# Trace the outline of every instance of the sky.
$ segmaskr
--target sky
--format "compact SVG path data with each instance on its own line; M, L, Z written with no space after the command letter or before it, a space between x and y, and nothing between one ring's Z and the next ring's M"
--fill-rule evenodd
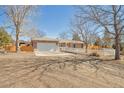
M35 15L31 18L30 19L32 23L29 23L33 25L31 26L36 26L37 29L41 31L45 32L47 37L57 38L59 34L59 33L67 31L69 31L69 26L72 18L75 12L75 10L73 6L59 5L43 5L45 6L40 6L37 8L36 15ZM0 16L0 26L5 25L8 20L7 21L5 15L1 15L3 16ZM2 12L3 11L0 11L0 15ZM30 26L29 28L31 28Z
M64 31L68 31L69 29L69 25L74 13L75 13L75 10L73 6L69 6L59 5L61 6L57 5L59 6L41 6L43 7L39 8L39 11L42 13L38 15L41 15L36 18L35 16L34 21L36 22L36 26L39 27L40 30L45 32L48 37L52 37L56 38L58 35L60 33Z

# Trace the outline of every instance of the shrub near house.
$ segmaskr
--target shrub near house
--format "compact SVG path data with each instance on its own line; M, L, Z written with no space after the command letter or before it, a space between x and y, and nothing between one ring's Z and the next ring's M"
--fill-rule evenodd
M12 42L12 38L11 37L3 27L0 27L0 47L2 47Z

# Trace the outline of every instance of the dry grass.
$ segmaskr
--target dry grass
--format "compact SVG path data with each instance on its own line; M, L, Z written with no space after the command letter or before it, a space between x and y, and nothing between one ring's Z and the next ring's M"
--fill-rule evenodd
M100 56L97 52L92 52L94 53L90 53L89 56L101 57Z
M17 54L19 55L10 56L8 55L4 56L0 56L0 72L1 70L0 77L0 87L124 87L124 65L110 61L109 62L103 61L95 57L91 57L84 55L61 56L47 57L36 57L32 54Z

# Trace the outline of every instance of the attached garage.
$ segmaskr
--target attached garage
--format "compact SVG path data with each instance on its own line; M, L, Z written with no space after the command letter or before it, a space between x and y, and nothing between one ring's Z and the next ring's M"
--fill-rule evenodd
M38 42L37 45L37 49L40 51L54 51L58 48L57 47L56 43L45 43L41 42L43 43Z
M47 38L33 38L32 40L32 44L33 48L38 50L39 51L56 51L58 48L58 40L57 39Z

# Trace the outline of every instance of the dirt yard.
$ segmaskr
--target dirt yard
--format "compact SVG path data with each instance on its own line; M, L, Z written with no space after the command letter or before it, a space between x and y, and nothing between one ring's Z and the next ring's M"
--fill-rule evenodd
M72 87L70 88L76 87L80 88L81 87L124 87L124 64L120 64L119 62L111 61L104 61L100 59L94 57L90 57L85 55L76 55L62 56L46 57L48 56L42 57L37 57L33 55L35 54L12 54L10 55L1 55L0 58L0 72L1 70L0 77L0 87L19 87L23 88L27 87L40 88L44 87L49 88L59 88L63 87L65 88Z

